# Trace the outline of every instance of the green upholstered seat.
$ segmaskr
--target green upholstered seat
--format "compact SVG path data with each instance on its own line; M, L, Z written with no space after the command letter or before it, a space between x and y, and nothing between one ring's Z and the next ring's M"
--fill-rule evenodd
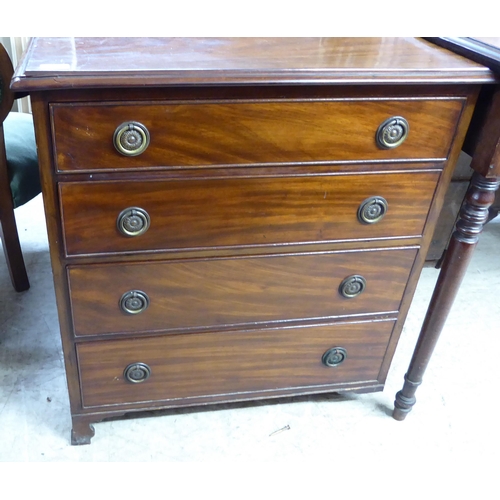
M9 179L13 198L14 208L21 206L36 196L41 192L36 143L32 115L24 113L10 112L3 123L4 129L5 146Z

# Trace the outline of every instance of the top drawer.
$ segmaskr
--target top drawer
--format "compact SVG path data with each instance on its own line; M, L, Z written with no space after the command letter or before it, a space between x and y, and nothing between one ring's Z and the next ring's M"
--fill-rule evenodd
M118 104L114 103L90 104L51 104L51 111L56 162L58 171L103 170L118 170L151 167L191 167L223 165L281 164L316 162L415 159L446 159L465 98L406 98L401 99L298 100L265 101L167 102ZM123 124L137 122L146 128L149 135L149 146L137 156L125 156L114 147L114 134ZM409 132L405 141L397 147L388 150L378 146L376 140L377 131L383 122L394 116L402 117L408 121ZM142 141L141 133L130 138L132 142Z

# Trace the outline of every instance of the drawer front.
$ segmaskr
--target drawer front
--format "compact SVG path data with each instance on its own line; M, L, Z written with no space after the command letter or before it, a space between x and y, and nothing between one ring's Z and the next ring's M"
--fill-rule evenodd
M155 263L113 264L70 266L68 271L75 336L95 334L177 330L195 328L228 326L313 318L327 318L346 315L397 311L417 252L415 248L404 249L340 252L292 255L176 261ZM354 278L353 287L363 289L359 295L347 298L339 292L343 281L352 276L363 276L364 284ZM134 298L128 292L138 291L147 296L139 298L136 307L147 304L147 308L136 313L121 309L120 302Z
M162 102L151 104L122 104L87 105L53 104L51 108L57 169L61 171L88 170L113 170L152 167L188 167L222 165L280 164L333 161L437 158L446 159L464 101L460 98L410 98L397 100L376 99L285 101L241 101L210 103L204 102ZM149 145L139 156L123 156L114 146L115 132L123 123L137 122L146 127L149 134ZM378 127L392 116L402 116L410 124L407 140L393 150L378 147L375 139Z
M66 252L71 255L159 250L170 250L311 242L324 242L347 239L365 239L421 235L439 176L438 172L312 176L304 177L152 181L148 182L114 182L60 183L60 194ZM149 216L149 227L146 232L132 237L118 230L120 215L128 208L142 208ZM370 224L360 222L357 212L365 200L373 196L385 198L388 205L385 216L378 222Z
M84 407L132 403L186 399L204 398L206 402L237 394L241 398L242 394L293 388L305 392L347 382L376 381L393 326L393 321L348 324L285 329L163 336L138 339L82 343L77 348ZM125 372L127 366L143 362L144 380L138 383L128 382ZM338 348L329 362L344 360L335 366L328 366L322 361L324 354L332 348ZM150 369L149 378L144 378Z

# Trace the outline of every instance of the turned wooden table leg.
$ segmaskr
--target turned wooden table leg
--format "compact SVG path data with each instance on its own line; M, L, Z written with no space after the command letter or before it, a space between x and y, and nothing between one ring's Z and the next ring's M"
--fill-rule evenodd
M446 254L422 329L406 375L403 389L396 394L393 418L397 420L404 420L416 402L415 395L417 388L421 384L424 373L453 303L484 225L488 219L489 213L488 209L495 199L495 192L500 184L500 177L488 179L475 172L465 198L456 227Z

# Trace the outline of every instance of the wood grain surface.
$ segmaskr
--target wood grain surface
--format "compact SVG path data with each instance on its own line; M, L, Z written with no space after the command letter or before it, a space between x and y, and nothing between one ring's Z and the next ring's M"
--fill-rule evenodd
M72 88L133 87L146 87L174 85L288 84L326 83L335 84L387 83L490 82L495 78L486 68L439 48L424 40L411 37L300 37L256 38L252 37L224 38L125 38L48 37L33 39L28 50L28 54L16 72L13 84L16 90L40 90Z
M181 335L79 344L77 347L84 407L188 398L218 396L222 398L237 394L276 390L293 387L298 391L320 386L325 392L335 384L363 381L371 382L376 381L394 321L317 326L313 327ZM130 363L144 362L152 369L150 378L139 384L129 383L124 377L124 370ZM323 353L333 347L344 347L347 351L347 359L337 367L327 367L322 362Z
M152 167L191 167L207 165L243 165L269 163L273 164L334 161L400 159L425 159L446 158L460 113L465 102L462 98L442 99L303 101L206 102L133 104L121 105L110 103L106 105L53 105L52 109L57 168L62 171L87 170L110 170ZM117 152L113 144L114 131L122 124L131 121L139 122L148 129L151 139L149 147L139 156L127 157ZM375 138L379 126L391 116L403 116L409 123L410 130L407 140L396 149L382 149L377 146Z
M249 245L266 245L364 239L421 235L440 172L428 172L414 173L336 175L268 178L177 180L168 181L65 183L59 184L66 251L68 255L161 250L193 249L207 247L235 247ZM127 207L140 207L149 214L151 222L149 229L139 236L126 237L117 230L117 216ZM371 196L385 197L389 208L383 219L373 224L363 224L357 219L358 207Z
M225 258L147 263L70 266L68 273L75 335L79 336L115 333L173 330L276 321L334 317L347 315L397 311L417 252L416 248L402 249L239 258ZM131 290L139 290L149 295L150 305L143 313L133 315L122 312L118 306L122 295ZM362 275L367 282L366 290L359 296L349 299L340 296L339 289L342 281L352 275Z

